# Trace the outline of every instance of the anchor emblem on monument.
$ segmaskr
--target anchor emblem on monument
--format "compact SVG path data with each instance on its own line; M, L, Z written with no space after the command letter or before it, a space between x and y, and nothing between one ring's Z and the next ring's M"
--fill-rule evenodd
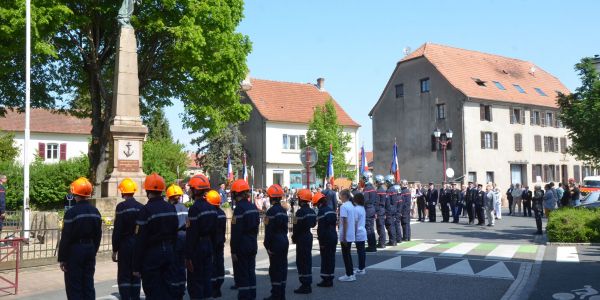
M131 150L132 145L129 141L125 146L127 147L127 150L122 152L124 153L124 155L129 158L130 157L134 154L134 151Z

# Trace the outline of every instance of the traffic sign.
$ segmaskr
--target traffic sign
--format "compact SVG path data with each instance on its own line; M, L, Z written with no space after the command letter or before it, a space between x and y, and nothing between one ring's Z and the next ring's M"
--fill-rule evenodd
M446 171L446 176L450 178L453 178L455 174L455 171L451 168L447 168Z
M302 150L300 154L300 159L304 167L311 167L311 168L315 166L318 160L317 150L312 147L308 146Z

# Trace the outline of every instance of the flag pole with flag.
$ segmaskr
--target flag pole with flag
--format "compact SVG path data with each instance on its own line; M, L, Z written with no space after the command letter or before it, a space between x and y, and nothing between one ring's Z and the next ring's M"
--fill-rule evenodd
M397 144L395 140L393 148L393 155L390 170L390 174L394 175L395 181L396 183L400 181L400 172L398 163L397 150Z
M361 148L361 156L360 167L359 172L361 176L364 172L368 171L368 165L366 159L366 154L364 150L364 144Z
M233 167L232 167L230 155L228 153L227 160L227 178L231 183L234 179Z
M330 183L333 187L334 181L334 172L333 161L332 146L330 143L330 148L328 160L327 172L326 173L325 184Z
M247 166L246 159L246 155L244 152L243 157L243 178L247 183L248 181Z

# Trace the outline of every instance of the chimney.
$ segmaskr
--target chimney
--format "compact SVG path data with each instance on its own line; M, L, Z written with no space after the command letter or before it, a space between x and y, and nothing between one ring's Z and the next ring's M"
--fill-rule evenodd
M592 60L592 64L593 63L595 67L597 72L600 74L600 55L596 54L596 56L595 54Z
M250 76L250 70L248 70L248 73L247 73L245 78L244 79L240 84L243 91L248 91L252 89L252 84Z
M324 84L325 79L321 77L317 79L317 82L316 87L321 91L325 91Z

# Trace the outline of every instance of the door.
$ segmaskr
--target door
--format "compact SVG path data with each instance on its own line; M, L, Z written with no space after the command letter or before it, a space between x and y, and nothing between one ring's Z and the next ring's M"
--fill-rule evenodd
M517 184L517 183L522 185L523 182L522 181L523 176L522 169L522 165L515 164L511 164L511 183L513 184Z
M561 182L565 185L567 184L568 178L568 166L566 165L562 165L561 168Z

